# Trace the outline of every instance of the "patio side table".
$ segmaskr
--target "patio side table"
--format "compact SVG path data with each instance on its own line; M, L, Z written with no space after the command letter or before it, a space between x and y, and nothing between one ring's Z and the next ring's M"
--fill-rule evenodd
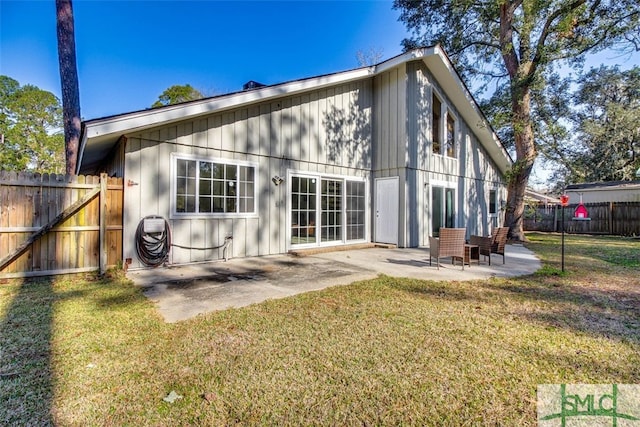
M479 245L465 244L464 247L464 263L470 266L472 261L479 265L480 254L479 251ZM459 259L459 256L454 258Z

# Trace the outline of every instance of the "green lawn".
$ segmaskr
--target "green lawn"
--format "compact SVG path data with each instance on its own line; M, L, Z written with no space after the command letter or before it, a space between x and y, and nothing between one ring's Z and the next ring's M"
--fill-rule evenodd
M559 235L531 234L528 246L542 257L544 266L540 273L522 278L464 282L435 282L385 277L208 315L175 324L165 324L150 302L129 281L116 277L102 280L54 279L0 285L0 425L224 425L228 424L315 425L536 425L536 385L542 383L640 383L640 240L616 238L567 236L566 273L561 274ZM168 403L162 400L173 390L184 398Z

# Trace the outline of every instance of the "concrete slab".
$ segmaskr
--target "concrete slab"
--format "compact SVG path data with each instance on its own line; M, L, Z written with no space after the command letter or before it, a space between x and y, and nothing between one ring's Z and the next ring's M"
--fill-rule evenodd
M460 265L452 266L447 259L437 270L435 262L430 267L428 248L397 249L374 248L322 253L306 257L296 257L289 255L281 255L234 259L216 262L130 271L127 275L135 284L144 288L143 293L155 303L166 322L174 322L188 319L203 313L235 307L241 307L275 298L280 298L333 286L349 284L355 281L374 278L381 274L397 277L407 277L430 280L471 280L531 274L541 267L541 263L532 252L520 245L507 245L507 263L502 265L502 257L493 255L491 267L487 263L475 264L462 270Z

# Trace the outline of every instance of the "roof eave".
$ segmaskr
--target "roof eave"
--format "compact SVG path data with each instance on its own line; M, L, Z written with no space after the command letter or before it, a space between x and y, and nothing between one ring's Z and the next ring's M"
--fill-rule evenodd
M512 159L496 135L471 94L452 65L445 52L438 44L430 47L415 49L373 66L264 87L185 103L92 120L84 122L78 162L78 172L91 166L97 162L92 158L85 158L84 153L89 139L95 145L107 147L115 143L120 136L128 133L139 132L156 127L248 105L257 102L265 102L277 98L374 76L412 60L423 60L439 82L449 89L448 93L459 112L470 126L476 125L474 132L495 162L503 174L512 166ZM84 159L88 162L85 168L81 168Z

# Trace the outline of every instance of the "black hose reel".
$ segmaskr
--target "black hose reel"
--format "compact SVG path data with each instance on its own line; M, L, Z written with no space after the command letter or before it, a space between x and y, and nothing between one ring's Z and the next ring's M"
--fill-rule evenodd
M147 216L141 220L137 228L135 237L136 249L137 254L142 263L147 266L154 267L160 266L168 260L171 244L171 232L168 222L163 218L159 216Z
M170 226L167 220L160 216L151 215L143 218L138 225L135 236L136 250L138 257L143 264L150 267L157 267L167 262L169 253L172 246L184 249L199 250L212 250L222 248L225 261L228 261L228 254L229 246L232 241L232 236L225 237L223 244L211 247L191 247L172 243Z

